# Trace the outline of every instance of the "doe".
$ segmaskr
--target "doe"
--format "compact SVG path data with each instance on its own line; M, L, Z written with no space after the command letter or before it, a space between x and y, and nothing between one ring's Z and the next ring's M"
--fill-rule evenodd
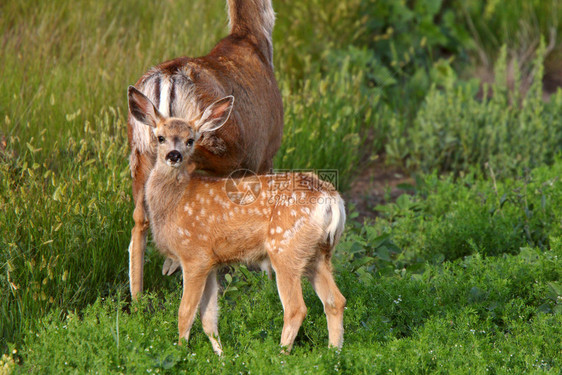
M272 35L275 18L271 0L227 0L230 29L230 34L216 44L207 55L195 58L183 57L164 62L148 70L134 85L148 97L165 116L188 119L198 118L203 114L202 110L218 99L230 94L236 95L237 105L228 121L228 125L214 132L205 132L194 149L191 159L196 169L214 176L227 176L237 169L246 169L259 173L264 173L271 169L273 158L281 144L283 128L283 105L273 69L273 52ZM149 129L129 114L128 123L128 137L131 150L130 161L135 209L133 213L134 224L129 245L129 274L132 299L137 299L143 288L144 257L149 218L145 202L145 188L148 176L155 162L157 141ZM171 275L177 269L178 263L167 258L162 269L163 274ZM177 29L174 34L180 34L183 30Z
M344 229L345 219L344 202L332 185L319 179L311 173L266 174L232 179L202 176L193 173L192 157L196 143L205 133L214 131L225 124L232 109L234 97L230 95L209 105L198 120L192 121L162 115L149 99L131 85L129 91L129 110L136 120L152 128L158 142L156 163L149 176L146 187L146 199L154 241L158 249L165 255L180 262L183 275L183 293L178 316L179 340L188 340L198 304L204 331L209 338L215 352L220 355L222 350L218 332L218 314L216 269L225 264L240 262L254 263L269 259L275 272L278 291L284 310L284 324L280 342L286 352L290 351L307 311L302 294L301 277L307 276L323 304L327 319L330 346L341 348L343 341L343 314L346 301L334 281L331 262L332 252Z

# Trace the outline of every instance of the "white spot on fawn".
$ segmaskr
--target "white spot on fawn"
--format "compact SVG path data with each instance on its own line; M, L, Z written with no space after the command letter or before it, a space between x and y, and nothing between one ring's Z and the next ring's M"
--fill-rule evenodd
M186 203L186 205L184 207L184 211L188 213L188 215L192 215L193 213L193 211L189 204L190 203Z
M281 233L283 230L279 225L276 229L277 234L278 233Z

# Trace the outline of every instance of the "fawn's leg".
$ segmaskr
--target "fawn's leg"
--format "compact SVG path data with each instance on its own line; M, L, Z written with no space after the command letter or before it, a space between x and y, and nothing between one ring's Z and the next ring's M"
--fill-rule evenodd
M301 281L301 273L288 269L283 269L274 263L273 266L276 271L276 275L278 290L284 311L284 324L281 337L281 346L284 347L286 352L290 352L298 332L307 313L307 309L303 299Z
M179 261L179 260L170 257L166 258L163 264L162 271L162 275L170 276L178 270L181 265Z
M312 285L324 306L324 310L326 315L329 334L329 345L334 347L341 348L343 344L343 316L346 300L339 290L333 278L330 260L325 258L318 261L308 277Z
M222 355L222 347L220 341L218 330L218 285L216 277L216 271L214 270L209 273L206 281L204 290L200 305L200 312L203 329L211 342L213 349L218 356Z
M259 267L261 271L261 272L265 272L269 280L272 280L272 274L273 272L271 262L269 259L270 258L265 258L260 262L259 263Z
M129 267L130 289L133 300L136 300L143 288L143 276L144 256L146 244L146 233L149 227L148 214L146 211L144 199L145 187L153 162L149 155L141 154L136 150L131 155L131 168L133 180L133 197L135 205L133 216L134 222L134 226L132 230L131 239L128 250L129 252Z
M190 332L195 316L198 305L202 298L206 281L209 271L196 266L187 266L182 263L183 283L183 292L178 314L179 345L183 344L180 339L184 338L187 342L189 339Z

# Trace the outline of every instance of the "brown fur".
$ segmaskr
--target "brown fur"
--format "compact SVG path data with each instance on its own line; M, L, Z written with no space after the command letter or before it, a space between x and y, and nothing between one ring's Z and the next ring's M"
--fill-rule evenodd
M182 57L165 62L151 69L139 79L135 86L149 98L164 114L188 120L196 120L205 108L219 98L232 94L236 96L236 105L227 124L216 132L207 134L199 141L192 158L197 169L216 176L225 176L238 169L243 168L262 173L272 168L272 160L281 143L283 123L283 109L281 97L273 71L271 37L274 19L270 0L228 0L231 29L231 34L219 42L208 55L197 58ZM134 225L129 251L130 255L130 280L132 297L136 298L142 290L143 264L148 217L144 201L144 189L148 175L154 164L156 143L154 136L145 130L129 113L128 136L131 149L130 164L133 181L133 197L135 202Z
M146 187L146 196L154 241L162 253L179 261L183 272L183 295L179 310L178 325L180 339L188 339L198 304L202 306L201 314L203 327L218 355L222 353L218 332L217 316L218 312L215 270L222 265L235 262L260 262L266 259L270 260L275 271L278 289L284 310L284 325L280 344L289 352L307 311L302 295L301 278L307 276L324 304L328 323L330 345L341 348L343 341L343 315L345 300L334 282L331 265L331 253L343 230L345 219L343 201L331 184L321 181L313 174L294 173L259 175L235 179L197 176L190 172L191 157L197 152L197 145L207 132L225 125L234 99L230 96L212 104L204 120L188 121L162 116L143 94L132 87L129 92L131 113L147 125L155 127L155 134L159 141L156 163L150 174Z

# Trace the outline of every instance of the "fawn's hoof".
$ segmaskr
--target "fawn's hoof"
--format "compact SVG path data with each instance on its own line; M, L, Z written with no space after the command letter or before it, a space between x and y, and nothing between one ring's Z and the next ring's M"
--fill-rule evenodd
M162 271L162 275L166 275L169 276L176 272L180 267L180 262L171 258L166 258L163 264Z

